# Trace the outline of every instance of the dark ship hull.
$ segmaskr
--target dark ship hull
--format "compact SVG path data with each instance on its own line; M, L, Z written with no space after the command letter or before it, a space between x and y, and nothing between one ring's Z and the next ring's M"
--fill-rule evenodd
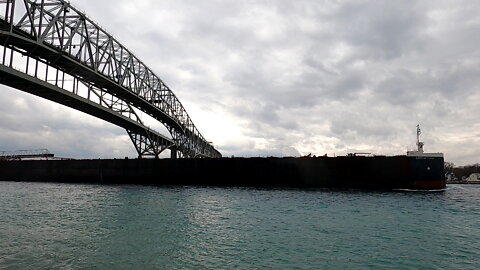
M99 160L66 160L6 161L0 162L0 180L7 181L31 181L64 182L132 184L176 185L241 187L281 187L304 188L334 188L377 189L388 190L399 189L440 190L446 187L443 157L401 156L340 156L342 157L265 158L233 158L211 159L129 159Z

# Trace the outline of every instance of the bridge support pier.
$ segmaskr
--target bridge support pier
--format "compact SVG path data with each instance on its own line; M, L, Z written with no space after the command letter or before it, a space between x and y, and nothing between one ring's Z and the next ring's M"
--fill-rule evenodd
M138 154L139 154L139 158L150 157L159 158L160 153L172 146L169 142L161 138L155 138L151 136L140 134L127 130L128 133L131 139L134 144Z
M171 159L176 159L178 156L178 152L177 147L173 146L171 147L170 148L171 156L170 154Z

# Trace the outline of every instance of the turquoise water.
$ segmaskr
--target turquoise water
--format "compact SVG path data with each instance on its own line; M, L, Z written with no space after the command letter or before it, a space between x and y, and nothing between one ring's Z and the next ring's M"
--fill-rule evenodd
M115 186L0 182L0 269L480 269L480 186L450 185L445 192L375 192L319 190L273 190L173 187Z

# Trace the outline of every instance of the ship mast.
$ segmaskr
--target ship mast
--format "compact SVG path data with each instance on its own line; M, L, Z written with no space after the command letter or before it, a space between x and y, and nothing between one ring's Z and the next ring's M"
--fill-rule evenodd
M423 150L424 142L420 142L420 138L421 132L419 124L417 124L417 141L416 145L417 143L418 152L423 153Z
M417 143L416 141L417 146L417 150L409 151L407 151L407 156L414 157L421 157L423 158L428 157L430 158L435 157L439 157L443 158L443 153L424 153L424 148L423 150L424 144L424 142L421 142L420 139L421 132L420 127L421 126L417 124L417 129L416 133L417 137Z

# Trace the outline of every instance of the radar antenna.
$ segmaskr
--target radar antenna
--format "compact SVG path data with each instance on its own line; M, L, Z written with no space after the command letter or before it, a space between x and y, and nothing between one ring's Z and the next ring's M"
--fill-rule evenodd
M420 142L420 138L421 132L420 126L421 125L417 124L417 141L416 145L417 143L418 152L422 153L424 152L423 150L424 142Z

